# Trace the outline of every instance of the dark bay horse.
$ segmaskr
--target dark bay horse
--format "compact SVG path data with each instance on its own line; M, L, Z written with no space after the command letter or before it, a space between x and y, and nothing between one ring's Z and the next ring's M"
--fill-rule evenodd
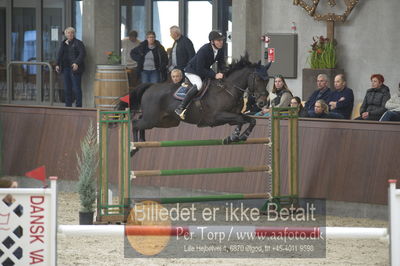
M246 91L255 97L257 102L260 106L265 104L267 99L268 93L266 87L269 80L267 72L270 64L265 66L249 62L248 57L246 56L231 64L225 74L223 80L212 80L209 88L205 95L199 100L193 100L187 108L185 120L181 120L174 112L180 102L172 96L180 84L163 83L151 84L141 84L130 92L130 108L133 113L141 107L142 115L137 119L132 119L132 128L134 137L134 141L145 141L144 130L157 127L162 128L177 127L181 121L203 127L211 127L228 124L237 126L232 134L224 139L224 143L228 143L242 140L246 140L252 131L256 123L255 119L241 113L243 105L243 96ZM115 109L122 110L128 107L127 103L123 102L119 102ZM247 123L250 125L241 133L242 126ZM140 140L138 132L140 132Z

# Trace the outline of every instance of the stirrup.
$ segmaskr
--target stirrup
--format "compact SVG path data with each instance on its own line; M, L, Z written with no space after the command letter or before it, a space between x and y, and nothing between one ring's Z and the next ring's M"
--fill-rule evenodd
M176 109L175 112L183 121L185 118L185 114L187 109L186 108L182 110L183 111Z

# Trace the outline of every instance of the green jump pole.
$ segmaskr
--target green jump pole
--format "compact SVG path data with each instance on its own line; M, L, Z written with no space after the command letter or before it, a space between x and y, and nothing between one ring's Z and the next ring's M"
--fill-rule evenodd
M252 166L250 167L234 167L212 168L208 168L186 169L162 170L151 170L131 171L131 179L133 178L147 176L164 176L183 175L206 174L234 173L241 172L253 172L270 171L270 166Z
M131 149L139 148L162 147L172 147L195 146L202 146L225 145L229 145L252 144L270 144L270 138L253 138L245 141L233 142L234 143L224 144L222 139L195 140L189 140L167 141L158 141L136 142L131 142Z
M201 196L183 197L179 197L157 198L144 198L136 199L134 200L139 202L144 201L151 201L156 202L162 204L181 203L200 202L219 201L230 200L253 199L268 199L269 197L268 195L264 194L227 194L225 195L213 195Z

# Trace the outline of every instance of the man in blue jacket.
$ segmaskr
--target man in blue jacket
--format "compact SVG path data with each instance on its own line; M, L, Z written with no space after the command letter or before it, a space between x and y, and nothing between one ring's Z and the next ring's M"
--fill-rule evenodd
M199 49L197 53L189 62L185 69L185 76L188 78L192 85L189 89L185 97L181 103L175 111L175 113L181 117L181 119L184 119L184 113L187 107L190 102L202 87L203 83L202 82L205 78L218 79L223 79L223 74L219 72L215 73L210 67L216 62L218 62L218 71L221 71L225 65L223 49L224 41L225 37L220 33L216 31L211 31L209 35L209 43L205 44Z
M312 94L305 104L304 110L306 110L303 112L305 116L310 116L314 113L314 109L316 101L321 99L325 101L325 102L329 102L329 98L331 92L328 86L328 80L327 75L323 74L319 74L317 77L317 87L318 89L312 93Z
M84 70L84 59L86 54L84 44L79 40L75 38L75 28L69 27L65 29L64 33L66 37L62 42L58 52L57 59L57 64L55 68L56 72L63 74L64 82L65 105L68 107L72 107L73 95L74 95L76 99L76 107L82 107L82 98L81 77Z
M341 119L350 119L352 113L354 102L354 95L352 90L346 86L346 82L344 74L339 74L335 76L334 83L335 91L331 93L329 100L329 105L331 113L335 113L340 115Z
M169 54L169 73L174 69L178 69L184 72L184 69L187 65L191 58L195 55L195 51L191 40L182 34L180 28L177 26L171 26L170 29L170 36L174 39L174 43L171 50Z

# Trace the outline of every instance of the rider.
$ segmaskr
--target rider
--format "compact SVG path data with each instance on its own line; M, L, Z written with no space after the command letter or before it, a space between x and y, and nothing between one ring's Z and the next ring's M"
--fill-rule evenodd
M184 113L188 105L197 93L202 87L202 79L208 78L223 79L223 74L219 72L215 73L210 67L218 60L218 71L221 71L225 67L224 54L222 48L224 44L225 37L220 33L216 31L211 31L209 34L209 43L204 45L199 49L197 53L189 62L185 69L185 75L193 85L188 91L185 97L181 103L175 111L183 120L184 118Z

